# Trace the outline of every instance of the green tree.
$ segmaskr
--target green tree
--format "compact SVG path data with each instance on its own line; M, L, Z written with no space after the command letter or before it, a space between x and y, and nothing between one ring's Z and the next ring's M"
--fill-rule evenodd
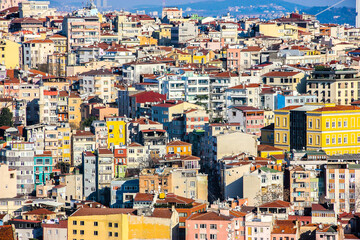
M90 127L92 123L92 122L96 120L96 117L92 116L89 118L88 118L81 122L81 125L83 129L86 127Z
M1 109L0 118L0 126L13 126L13 122L12 120L13 114L10 112L9 108L5 107L7 108L3 108Z

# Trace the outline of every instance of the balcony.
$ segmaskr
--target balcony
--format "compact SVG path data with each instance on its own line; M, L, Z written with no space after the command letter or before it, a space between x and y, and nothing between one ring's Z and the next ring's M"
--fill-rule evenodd
M305 192L306 190L306 188L304 187L298 187L294 189L296 193L297 192Z
M295 178L295 183L300 183L308 181L307 180L307 178Z
M300 202L306 201L306 198L301 196L297 196L299 197L295 197L295 201Z

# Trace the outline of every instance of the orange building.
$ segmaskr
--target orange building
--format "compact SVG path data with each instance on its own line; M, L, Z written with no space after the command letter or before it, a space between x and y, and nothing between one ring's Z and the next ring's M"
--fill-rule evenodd
M192 153L192 144L185 142L177 140L175 141L169 142L166 147L166 150L168 154L178 154L182 156L190 156Z

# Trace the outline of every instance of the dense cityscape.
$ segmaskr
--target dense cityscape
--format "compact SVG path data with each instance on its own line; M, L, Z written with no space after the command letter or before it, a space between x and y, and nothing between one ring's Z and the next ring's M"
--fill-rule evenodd
M297 11L267 19L234 16L230 13L216 17L192 14L176 6L163 6L162 12L100 10L97 6L106 5L106 0L84 3L83 7L69 13L52 7L49 1L31 1L14 0L0 2L0 240L134 240L142 239L171 240L355 240L360 238L360 17L356 27L320 22L316 16Z

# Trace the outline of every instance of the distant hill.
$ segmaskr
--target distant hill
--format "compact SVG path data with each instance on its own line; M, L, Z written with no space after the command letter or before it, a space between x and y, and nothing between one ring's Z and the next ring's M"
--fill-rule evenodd
M339 8L333 8L324 12L324 13L318 15L317 18L321 23L326 23L345 24L350 24L351 26L355 26L356 11L355 8L343 7ZM328 7L311 7L313 8L304 9L303 11L309 14L313 14L314 15L318 13L327 8Z

